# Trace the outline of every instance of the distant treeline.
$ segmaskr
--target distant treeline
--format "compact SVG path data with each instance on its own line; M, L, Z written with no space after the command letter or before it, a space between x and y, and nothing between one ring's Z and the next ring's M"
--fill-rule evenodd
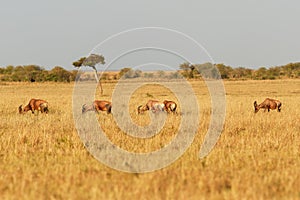
M264 67L260 67L259 69L251 69L242 67L234 68L227 66L223 64L215 64L216 68L213 67L211 63L197 64L192 65L188 63L184 63L179 66L182 71L182 75L187 78L198 78L206 76L206 78L215 78L220 76L223 79L244 79L263 80L270 79L268 80L287 78L300 78L300 62L296 63L291 63L281 66L277 66L268 68ZM219 74L216 69L217 67Z
M281 66L269 67L271 68L261 67L256 70L244 68L243 67L235 68L231 68L230 66L226 66L222 64L218 64L216 65L220 72L222 78L226 79L235 78L242 78L247 79L262 80L269 79L274 80L272 79L291 78L300 78L300 62L296 62L298 63L291 63Z
M121 77L129 79L142 77L145 78L170 78L174 79L179 78L182 76L189 79L200 79L201 77L212 78L233 79L231 80L240 79L268 80L288 78L300 78L300 62L295 63L290 63L282 66L270 67L271 68L261 67L258 69L250 69L242 67L234 68L221 64L216 64L213 68L211 63L195 64L184 63L179 66L180 70L176 72L167 72L163 71L151 72L143 72L140 70L135 70L131 68L124 68L115 73L105 72L101 74L101 80L117 80ZM58 65L51 70L45 70L44 68L37 65L28 65L24 66L15 66L0 67L0 81L39 82L53 81L56 82L70 82L76 80L77 70L68 71ZM87 74L87 76L93 76L93 74Z
M61 67L57 66L55 67L51 70L46 70L43 68L39 66L35 65L28 65L24 66L8 66L4 68L0 68L0 80L3 81L13 81L26 82L26 81L33 82L44 82L48 81L61 82L70 82L75 80L77 72L77 70L68 71Z

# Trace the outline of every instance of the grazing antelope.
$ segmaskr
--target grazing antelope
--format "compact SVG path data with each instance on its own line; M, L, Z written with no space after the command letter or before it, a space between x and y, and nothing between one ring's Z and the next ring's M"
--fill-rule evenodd
M138 114L141 114L148 110L150 110L154 113L158 112L159 111L164 111L164 107L165 107L164 103L160 102L156 100L149 100L146 105L142 106L143 105L138 106Z
M255 113L257 113L261 108L265 110L264 111L268 110L269 113L270 109L272 109L273 110L277 108L278 112L282 111L281 110L282 103L278 100L270 99L271 98L267 98L260 104L258 106L256 100L254 103Z
M94 111L98 113L100 112L98 111L106 111L108 115L109 114L111 113L112 106L111 102L103 100L95 100L92 105L88 105L84 104L82 107L82 113L84 113L88 111Z
M162 103L164 103L164 108L168 113L173 112L171 113L175 113L177 106L177 104L175 102L166 100Z
M25 112L31 111L33 115L35 111L35 110L40 111L42 112L40 113L45 113L47 114L49 112L48 107L48 102L44 100L38 99L31 99L28 104L28 105L25 106L23 110L22 107L22 105L19 106L19 113L22 114L27 113Z

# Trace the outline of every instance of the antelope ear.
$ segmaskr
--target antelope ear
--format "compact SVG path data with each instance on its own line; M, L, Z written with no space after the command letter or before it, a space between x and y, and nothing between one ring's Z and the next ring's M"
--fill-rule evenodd
M255 100L254 102L254 106L256 107L257 106L257 102Z

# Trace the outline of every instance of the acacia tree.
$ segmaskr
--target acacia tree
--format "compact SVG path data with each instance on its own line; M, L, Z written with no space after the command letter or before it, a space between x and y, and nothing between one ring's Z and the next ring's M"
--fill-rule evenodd
M103 90L101 82L99 78L98 77L96 66L98 64L105 64L105 58L101 55L95 54L91 54L91 55L86 58L87 57L83 57L81 58L77 61L73 62L74 67L76 67L78 68L82 66L87 66L92 68L93 69L96 80L100 87L101 96L103 94Z

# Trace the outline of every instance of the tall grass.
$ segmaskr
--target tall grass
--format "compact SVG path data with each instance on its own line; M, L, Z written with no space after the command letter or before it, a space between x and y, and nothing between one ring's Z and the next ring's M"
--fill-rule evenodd
M190 148L175 162L164 169L149 173L141 174L132 174L118 171L110 168L97 161L85 148L76 131L72 111L72 100L73 84L61 83L0 83L0 199L139 199L290 199L300 198L300 139L300 79L292 80L257 81L226 81L226 118L223 132L213 151L204 159L198 159L199 150L207 130L210 118L210 99L204 83L199 81L191 82L200 106L200 120L197 134ZM169 143L175 136L181 119L181 115L169 115L163 129L156 135L149 139L139 139L126 135L117 125L112 115L100 113L97 118L108 137L112 142L129 151L138 152L148 152L156 150ZM141 125L147 125L150 119L148 114L138 116L135 108L153 97L160 100L177 98L165 88L153 85L148 85L137 90L132 96L129 106L129 112L134 122ZM28 113L24 115L19 115L17 109L20 104L26 105L30 99L35 97L47 100L50 104L49 115ZM274 111L264 113L262 110L255 114L253 104L255 100L259 102L263 101L266 97L275 98L281 100L283 104L281 113ZM114 87L113 83L103 83L104 96L96 99L111 100L111 94Z

